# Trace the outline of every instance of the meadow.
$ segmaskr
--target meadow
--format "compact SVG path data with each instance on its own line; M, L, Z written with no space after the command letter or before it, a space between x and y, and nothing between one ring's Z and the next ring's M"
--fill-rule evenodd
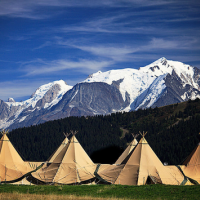
M63 185L20 185L0 184L0 200L14 199L17 200L27 200L32 199L37 200L41 199L56 200L62 200L66 199L75 200L105 200L103 199L112 200L127 200L131 199L135 200L146 199L152 199L159 200L163 199L168 200L168 199L179 200L184 200L188 199L192 200L199 199L200 195L200 185L188 186L181 186L159 185L149 185L137 186L115 185Z

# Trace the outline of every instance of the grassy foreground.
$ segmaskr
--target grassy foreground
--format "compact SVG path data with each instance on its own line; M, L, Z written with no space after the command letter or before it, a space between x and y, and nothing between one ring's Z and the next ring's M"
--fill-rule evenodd
M19 199L23 200L34 199L34 200L41 199L48 199L52 200L56 199L60 200L67 199L76 200L74 199L80 200L84 199L85 200L92 200L92 199L96 200L111 199L111 200L122 199L126 200L131 199L159 199L157 200L166 199L182 200L187 199L194 200L200 198L200 185L188 186L180 186L158 185L132 186L114 185L87 185L67 186L69 185L61 186L52 186L48 185L38 186L16 185L2 184L0 186L0 200L5 199L3 200L10 199Z

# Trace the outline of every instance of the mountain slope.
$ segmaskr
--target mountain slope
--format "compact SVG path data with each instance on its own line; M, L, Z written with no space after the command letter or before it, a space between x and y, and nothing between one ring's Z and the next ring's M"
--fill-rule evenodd
M167 60L166 58L160 58L160 59L144 67L138 69L129 69L112 70L105 72L99 71L91 75L85 80L73 86L69 86L63 81L57 81L44 85L37 89L30 99L23 102L14 102L14 100L10 98L8 102L0 101L0 128L6 128L13 129L19 127L28 126L45 122L46 121L72 116L105 115L115 112L126 111L141 109L152 107L158 107L175 103L181 102L200 97L200 69L184 64L180 62Z
M101 83L97 82L92 84L86 83L80 83L74 86L72 90L68 91L64 96L62 100L55 106L52 108L52 112L57 113L57 115L68 116L81 116L85 115L104 114L110 113L122 110L127 106L129 105L129 101L127 96L125 103L122 97L122 96L119 91L115 86L106 84L107 83Z

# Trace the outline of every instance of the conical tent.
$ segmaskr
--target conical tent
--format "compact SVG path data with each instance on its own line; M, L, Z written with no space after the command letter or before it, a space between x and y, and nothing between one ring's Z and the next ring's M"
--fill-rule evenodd
M114 164L115 165L120 165L129 154L135 147L137 144L138 143L135 136L133 134L134 138L132 142L131 142L121 155ZM98 170L98 174L99 173L107 168L111 167L113 165L109 164L98 164L97 168L95 172L95 175L97 170Z
M62 150L68 143L68 141L69 141L67 137L65 137L65 138L61 144L57 149L50 157L48 160L49 163L53 162L53 161Z
M130 153L124 160L121 165L114 165L107 168L103 171L99 172L97 177L109 183L115 184L130 185L142 185L150 183L158 183L175 185L179 185L183 182L184 178L183 174L178 170L173 170L168 167L164 166L153 151L147 142L144 137L139 141L137 146Z
M2 137L0 141L0 181L2 182L6 181L4 182L14 181L20 178L27 173L31 171L31 169L28 165L28 164L24 162L18 153L13 146L6 134L5 132Z
M72 184L80 183L83 182L88 181L94 178L94 173L96 166L89 157L80 144L76 138L74 134L71 139L68 142L62 149L55 157L52 161L47 167L42 169L37 172L32 174L33 176L41 181L48 183ZM53 155L52 158L54 157Z
M180 166L184 174L188 177L195 180L196 181L200 184L200 143L199 143L187 158L184 162L182 166Z
M123 161L135 147L138 143L135 137L133 140L124 151L115 163L116 164L121 164Z

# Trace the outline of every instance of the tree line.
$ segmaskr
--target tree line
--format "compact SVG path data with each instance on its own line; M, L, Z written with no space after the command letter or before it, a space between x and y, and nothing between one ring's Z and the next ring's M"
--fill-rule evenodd
M78 132L76 136L82 146L95 163L114 163L114 162L133 139L131 132L136 134L140 131L147 131L146 139L161 161L170 164L180 164L188 156L198 143L199 139L200 125L200 99L181 103L153 109L151 108L128 112L119 112L104 116L100 115L95 116L69 117L62 119L51 121L41 124L29 127L19 128L11 131L8 136L13 144L24 160L35 161L46 161L50 156L58 147L64 139L65 137L63 133L68 133L72 130L77 130ZM141 136L137 138L139 140Z

